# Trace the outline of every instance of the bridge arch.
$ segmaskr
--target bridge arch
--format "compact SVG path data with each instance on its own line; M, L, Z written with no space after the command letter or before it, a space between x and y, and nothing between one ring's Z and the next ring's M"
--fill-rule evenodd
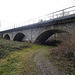
M51 29L53 30L48 30L43 32L38 35L34 42L35 43L41 43L39 44L45 43L45 42L49 37L53 35L53 34L66 32L66 31L55 29Z
M9 34L5 34L3 38L9 40L10 40L10 38Z
M26 37L23 33L19 32L20 33L17 33L14 37L13 41L25 41L25 37Z

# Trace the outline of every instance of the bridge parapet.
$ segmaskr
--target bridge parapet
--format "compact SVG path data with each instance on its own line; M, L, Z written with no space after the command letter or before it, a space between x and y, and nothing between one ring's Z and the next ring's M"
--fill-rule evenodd
M28 25L37 23L45 21L51 20L62 17L71 15L75 14L75 6L74 6L64 9L51 13L48 14L40 17L36 18L26 21L24 25ZM15 27L17 27L16 25Z
M75 14L75 6L74 6L64 9L51 13L48 14L37 18L26 21L23 23L19 25L20 24L16 25L12 25L12 27L8 27L8 29L3 29L5 30L12 29L24 26L38 23L49 21L60 18L64 17Z

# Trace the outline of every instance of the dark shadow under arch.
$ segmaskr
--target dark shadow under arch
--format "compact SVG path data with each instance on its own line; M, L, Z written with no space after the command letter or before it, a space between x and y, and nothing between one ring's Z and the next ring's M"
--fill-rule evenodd
M7 33L4 37L4 39L10 40L10 37Z
M22 41L25 36L23 33L17 33L14 38L13 40L16 41Z
M34 43L42 44L45 43L45 42L48 38L54 34L59 33L65 32L61 30L49 30L47 31L46 31L40 34L36 39Z

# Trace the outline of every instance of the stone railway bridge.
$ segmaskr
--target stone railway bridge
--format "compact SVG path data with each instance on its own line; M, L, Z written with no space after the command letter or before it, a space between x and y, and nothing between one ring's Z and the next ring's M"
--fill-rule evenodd
M7 30L3 31L0 32L0 33L4 39L7 39L17 41L29 41L33 43L43 43L51 36L58 33L69 33L71 37L75 37L75 14L70 14L72 15L63 16L49 20L43 21L42 20L39 22L25 26L20 27Z

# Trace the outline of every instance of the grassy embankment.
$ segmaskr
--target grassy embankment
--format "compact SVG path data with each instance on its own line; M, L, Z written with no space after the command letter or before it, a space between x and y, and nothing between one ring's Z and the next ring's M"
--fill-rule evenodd
M18 43L20 42L16 42L7 40L0 40L0 75L35 75L40 71L38 70L37 69L33 60L33 55L37 53L41 47L42 48L44 49L45 46L35 45L29 44L22 42ZM52 50L51 49L46 51L47 53L47 57L46 55L47 59L51 60L49 61L53 63L53 65L54 65L61 71L65 72L65 75L74 75L75 73L75 55L74 57L75 49L75 43L70 42L72 41L68 42L68 40L66 43L62 43ZM47 46L48 47L49 47L48 49L51 47Z
M60 44L55 48L51 51L50 50L49 56L49 60L54 63L54 64L59 70L64 72L65 74L66 75L75 75L75 40L71 38L70 39L65 41L66 42L63 42Z
M0 40L0 75L21 75L19 74L28 75L29 74L34 75L39 71L37 70L35 65L32 59L33 54L38 50L35 50L39 48L43 46L29 44L22 42L18 43L20 42L15 42L7 40Z

